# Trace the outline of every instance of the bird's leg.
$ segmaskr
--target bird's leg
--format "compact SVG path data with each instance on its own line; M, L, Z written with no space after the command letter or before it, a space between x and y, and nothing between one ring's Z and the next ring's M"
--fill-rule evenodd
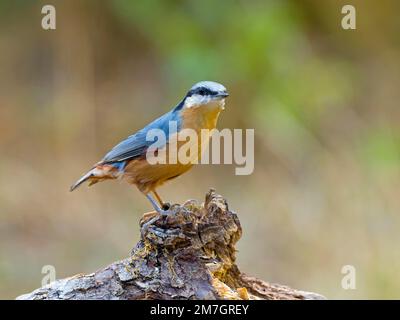
M148 193L149 194L146 194L147 199L150 201L153 207L161 216L165 216L170 214L172 212L168 209L166 210L160 207L157 203L155 199Z
M164 203L163 202L163 201L156 191L154 190L152 191L151 191L156 198L158 202L161 206L162 207Z
M142 225L141 231L142 235L146 232L150 225L151 225L155 222L162 216L166 216L170 214L172 212L168 210L163 210L157 203L155 199L148 193L149 194L146 194L147 199L151 202L152 205L155 210L159 215L156 216L152 218L148 221ZM159 197L158 195L159 200L161 200Z
M152 205L156 212L157 211L160 215L164 215L164 211L159 205L153 197L148 193L149 194L146 194L147 199L151 202Z
M158 201L161 206L162 209L164 210L168 210L170 208L170 204L164 202L156 191L157 190L153 190L152 192Z

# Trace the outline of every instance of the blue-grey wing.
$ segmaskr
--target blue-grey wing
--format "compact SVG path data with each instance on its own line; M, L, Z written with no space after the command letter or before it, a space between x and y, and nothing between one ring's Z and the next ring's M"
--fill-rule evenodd
M145 154L146 151L149 146L155 142L153 141L147 141L146 137L149 130L154 129L158 129L162 130L166 134L166 138L174 132L170 132L170 127L169 125L170 121L177 121L177 126L171 126L172 130L176 127L178 131L181 125L179 116L177 112L172 111L165 114L152 122L145 127L121 142L117 145L109 152L106 155L101 162L103 163L118 162L139 157Z

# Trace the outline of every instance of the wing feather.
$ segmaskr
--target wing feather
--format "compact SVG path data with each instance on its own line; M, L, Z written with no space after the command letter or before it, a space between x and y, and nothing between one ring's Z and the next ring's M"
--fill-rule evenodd
M171 111L165 114L152 122L142 129L128 137L128 138L122 141L118 144L109 152L106 155L102 160L101 163L107 163L123 161L139 157L145 154L146 151L149 146L155 142L152 141L147 141L146 138L147 132L152 129L159 129L163 130L167 137L174 132L169 132L170 130L169 121L176 121L178 130L180 129L181 123L178 110L176 108Z

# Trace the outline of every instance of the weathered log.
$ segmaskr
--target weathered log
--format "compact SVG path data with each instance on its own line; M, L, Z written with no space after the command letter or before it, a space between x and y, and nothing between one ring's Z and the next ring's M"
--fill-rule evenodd
M224 198L210 189L202 206L192 199L181 205L172 205L173 215L160 217L146 228L142 226L155 217L155 213L146 214L141 221L141 239L131 253L130 257L112 264L91 274L75 276L57 281L17 298L26 300L35 299L100 299L104 300L113 299L324 299L322 295L292 289L286 286L268 283L241 273L235 262L235 244L241 237L242 229L237 215L228 209L228 204Z

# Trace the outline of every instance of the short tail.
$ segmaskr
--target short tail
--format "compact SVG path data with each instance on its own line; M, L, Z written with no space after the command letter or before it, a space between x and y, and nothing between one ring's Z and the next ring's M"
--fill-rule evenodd
M78 188L82 184L86 181L89 181L89 186L101 181L108 179L115 179L121 176L123 167L121 167L120 163L112 164L103 164L99 163L88 172L84 175L74 184L70 188L71 192Z
M86 181L91 179L90 184L88 185L91 185L97 182L96 180L91 180L94 176L95 178L94 169L93 169L91 170L80 178L77 182L70 187L70 192L74 191L76 189L82 184Z

